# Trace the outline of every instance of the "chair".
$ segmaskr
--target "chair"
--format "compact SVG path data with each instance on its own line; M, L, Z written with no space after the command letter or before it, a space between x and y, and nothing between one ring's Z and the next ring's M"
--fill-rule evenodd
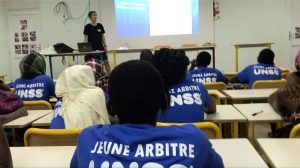
M78 137L81 131L81 129L48 129L34 128L30 128L25 132L24 136L24 140L25 146L76 146L77 140Z
M282 79L280 80L259 80L253 83L255 84L252 85L252 89L258 89L273 88L279 88L284 86L286 82L286 80Z
M51 110L53 109L50 103L46 101L42 100L38 100L40 101L23 101L23 106L24 104L25 109L30 110Z
M192 124L196 126L196 127L200 129L207 135L209 139L221 139L222 137L221 131L219 127L215 124L211 122L204 122L188 123L169 123L157 122L157 126L170 126L174 125L181 126L187 124Z
M166 44L162 44L164 45L158 45L154 46L154 50L158 50L162 48L171 48L171 46Z
M215 89L220 90L226 90L226 84L223 82L214 82L212 83L204 83L205 88L209 90Z
M183 44L182 43L181 48L190 48L197 47L197 44L193 43L189 44Z
M209 95L212 99L216 105L220 105L221 104L221 100L219 96L217 95L219 94L213 93L209 93Z
M294 126L290 133L290 136L288 137L293 138L300 138L300 124L298 124Z
M287 75L291 74L288 72L282 72L281 77L282 79L286 79Z

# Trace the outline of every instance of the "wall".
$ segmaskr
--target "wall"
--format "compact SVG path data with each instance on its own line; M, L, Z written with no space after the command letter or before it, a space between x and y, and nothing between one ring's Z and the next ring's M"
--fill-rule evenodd
M216 54L217 52L217 67L225 71L234 71L234 49L233 44L246 43L253 43L274 42L273 49L276 55L276 65L286 66L288 64L287 57L289 54L288 27L289 28L288 22L289 12L287 9L288 3L284 0L250 0L217 0L220 2L221 18L215 22L215 41L217 45ZM258 52L263 48L251 48L249 49L240 49L240 60L239 69L244 68L247 64L255 63Z
M10 59L9 46L7 32L7 22L5 10L4 1L0 1L0 40L0 75L8 75L6 78L7 80L11 80L11 70L10 66L11 62Z
M221 15L219 20L215 21L215 42L217 45L216 51L217 59L216 61L217 67L224 71L234 71L234 49L232 45L236 43L244 43L275 42L273 48L276 55L276 65L291 66L290 55L290 42L288 41L289 21L290 14L289 5L289 0L218 0L220 3ZM54 15L53 10L54 6L61 1L57 0L40 0L37 4L41 20L41 25L42 47L46 47L54 44L58 42L63 42L77 49L76 43L82 41L84 36L82 34L85 18L86 17L63 24L61 16ZM107 31L114 31L114 19L111 8L111 1L101 0L91 0L91 10L101 11L98 14L98 20L104 23ZM0 35L5 38L0 40L1 57L0 68L0 72L10 74L9 64L3 64L2 58L7 61L10 61L4 56L9 54L8 48L7 40L4 23L6 23L5 17L5 11L9 9L3 5L3 1L0 1ZM261 48L245 49L240 50L240 69L251 63L255 63L257 55ZM73 16L77 17L83 13L88 2L87 0L66 0L70 6ZM53 62L54 66L54 75L56 78L66 66L62 65L61 58L55 58ZM113 41L113 35L108 33L107 34L109 48L115 48L125 44L127 41ZM127 60L137 58L139 54L123 54L118 57L118 63ZM188 38L183 38L179 36L174 44L190 42ZM149 47L153 43L138 40L141 46ZM22 5L13 4L7 1L10 8L15 7L22 8ZM187 53L192 57L196 56L195 52ZM103 17L108 14L111 17ZM71 58L70 65L74 61ZM79 59L79 63L82 63L82 59ZM128 47L136 47L135 43L134 45ZM205 41L203 38L198 41ZM13 0L17 2L22 0ZM112 62L110 55L110 61Z

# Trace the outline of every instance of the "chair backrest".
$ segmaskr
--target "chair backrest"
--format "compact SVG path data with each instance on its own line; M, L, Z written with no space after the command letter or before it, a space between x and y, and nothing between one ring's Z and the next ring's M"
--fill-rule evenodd
M289 73L291 72L282 72L281 77L282 79L286 79L287 75L291 74Z
M259 80L253 83L255 84L252 85L252 89L258 89L273 88L279 88L284 86L286 82L286 80L282 79L280 80Z
M300 138L300 124L298 124L294 126L290 133L290 136L288 137L293 138Z
M216 105L220 105L221 104L221 100L218 94L214 93L209 93L210 96Z
M197 47L197 44L193 43L189 44L182 44L181 47L184 48L188 48Z
M205 88L209 90L213 89L222 90L226 90L226 84L222 82L214 82L212 83L204 83Z
M51 110L53 109L50 103L46 101L42 100L38 100L40 101L23 101L24 107L27 110Z
M81 129L48 129L34 128L30 128L25 132L24 139L25 146L76 146L77 140L78 137L81 131Z
M167 44L163 44L161 45L157 45L153 47L155 48L153 49L158 50L162 48L171 48L171 46Z
M200 129L206 134L209 139L221 139L222 137L221 131L219 127L214 123L210 122L204 122L188 123L169 123L157 122L157 126L170 126L174 125L181 126L187 124L192 124L196 126L196 127Z

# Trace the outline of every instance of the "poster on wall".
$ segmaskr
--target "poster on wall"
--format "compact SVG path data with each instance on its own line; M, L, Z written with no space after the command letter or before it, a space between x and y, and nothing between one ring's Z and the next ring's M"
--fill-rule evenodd
M38 18L37 14L30 12L27 14L14 14L10 16L9 23L10 29L11 45L11 50L14 55L12 55L16 58L22 58L23 56L39 50L41 49L41 47L38 35L39 35L39 28L37 23L38 21L37 16Z

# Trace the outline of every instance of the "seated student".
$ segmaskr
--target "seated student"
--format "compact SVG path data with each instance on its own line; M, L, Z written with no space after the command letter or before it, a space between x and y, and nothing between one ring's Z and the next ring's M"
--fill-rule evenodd
M81 65L75 65L65 69L62 73L58 78L56 84L56 95L63 99L58 101L55 106L54 117L51 123L50 129L51 128L61 129L66 128L84 128L92 125L99 124L108 124L110 123L106 106L105 96L103 90L95 85L95 80L94 75L92 70L89 66Z
M206 67L210 64L211 60L211 56L208 52L204 51L198 54L197 59L192 61L192 64L190 68L190 72L188 74L188 79L190 79L193 81L201 83L202 83L223 82L227 84L228 83L228 79L218 70L214 68L212 68ZM197 69L193 69L196 67L197 65Z
M153 59L153 55L152 51L148 49L145 49L141 51L140 56L140 60L146 61L150 63L152 63Z
M189 62L188 58L183 50L165 49L160 50L156 51L153 57L153 64L160 72L164 81L167 91L170 95L170 105L166 111L160 114L158 120L161 122L200 122L204 120L204 112L209 113L216 113L216 106L209 95L205 87L200 83L191 81L186 79L187 65L188 67Z
M15 90L15 93L19 95L21 100L23 101L27 101L42 100L49 101L49 97L51 96L55 96L55 86L53 81L49 76L45 75L46 71L46 64L43 56L38 53L31 53L31 54L24 56L19 65L21 73L21 78L16 79L11 85Z
M275 55L273 51L269 49L263 49L259 54L258 59L257 57L258 64L250 65L244 69L235 76L230 79L230 83L247 83L249 88L252 88L253 83L258 80L280 80L281 78L281 70L278 68L274 66L274 59Z
M162 79L158 71L150 64L146 62L133 60L123 63L117 66L112 72L110 77L109 86L110 98L108 106L110 113L118 115L120 124L112 125L97 125L84 129L79 136L76 150L72 159L70 167L74 168L81 167L138 167L142 168L163 167L185 167L204 168L215 167L213 168L223 167L222 159L213 149L209 141L202 131L192 125L163 127L155 127L157 114L160 110L164 110L168 105Z
M292 122L292 124L288 125L285 130L287 131L283 132L277 131L275 130L276 125L273 126L272 131L272 136L275 137L289 137L289 134L291 130L294 125L300 123L300 49L296 58L295 64L297 71L294 72L288 75L286 79L287 81L284 87L280 88L275 92L269 96L268 102L274 109L277 112L283 117L285 118L289 118Z
M85 57L85 61L84 65L90 66L92 69L93 70L96 82L96 86L102 88L105 93L108 93L108 77L106 73L104 72L103 67L104 64L100 60L92 58L93 57L88 55Z

